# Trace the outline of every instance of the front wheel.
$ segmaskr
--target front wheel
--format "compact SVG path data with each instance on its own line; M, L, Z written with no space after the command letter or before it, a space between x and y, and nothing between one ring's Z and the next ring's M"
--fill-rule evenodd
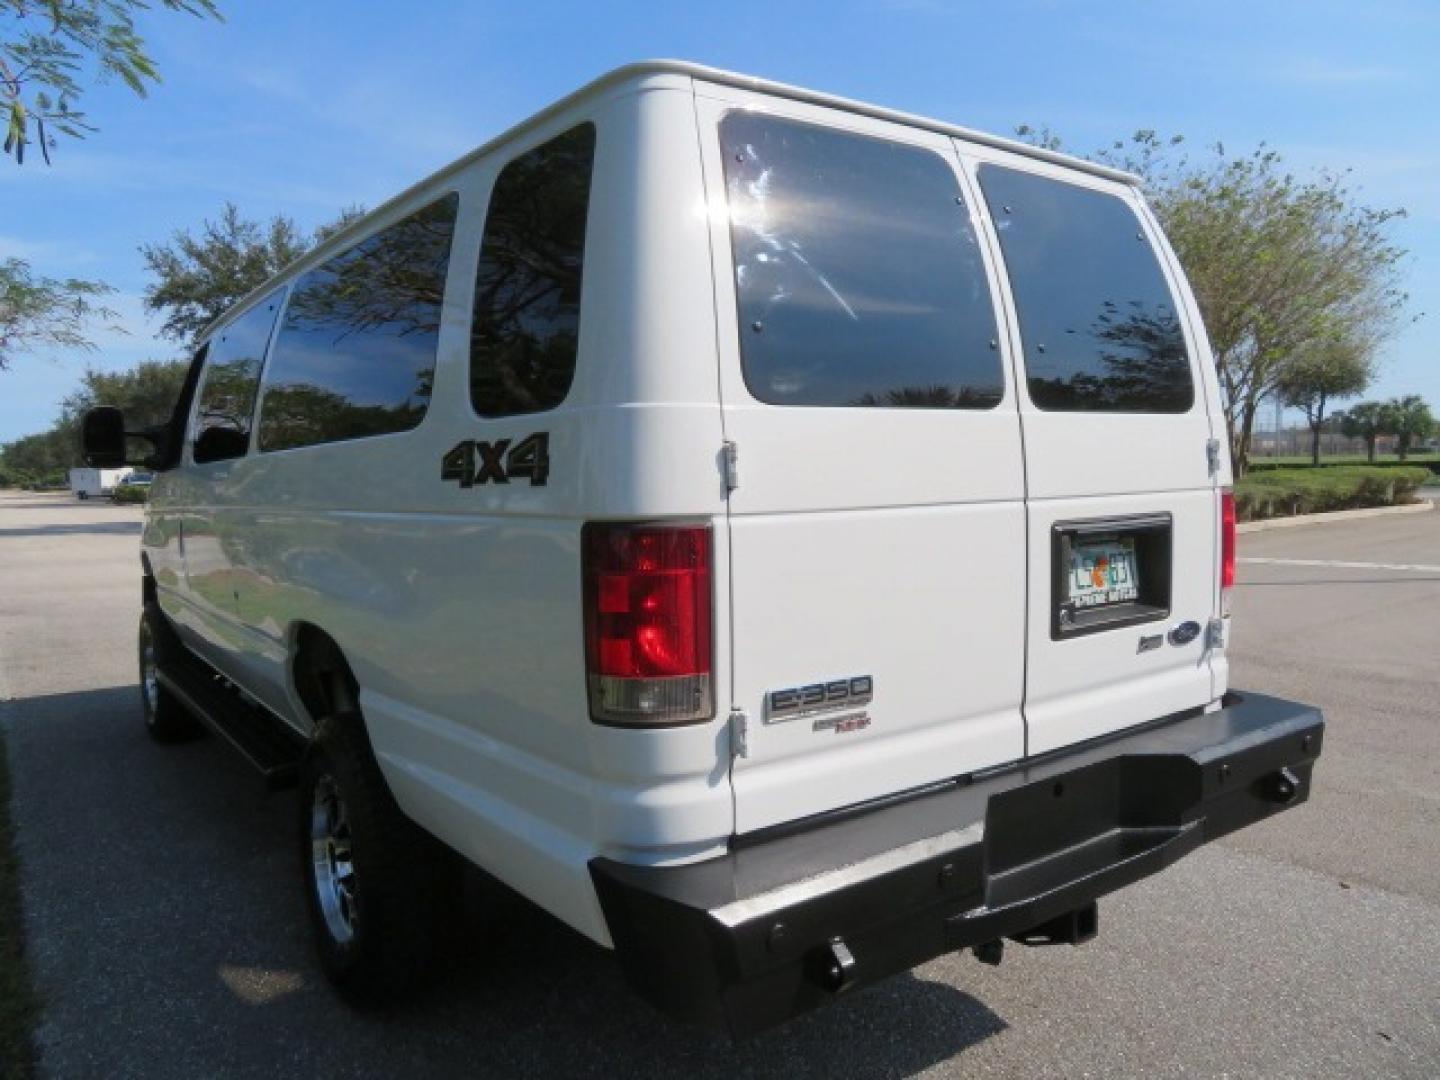
M403 814L391 795L367 742L360 716L351 712L323 719L301 769L299 838L303 880L320 963L328 979L351 1002L364 1006L401 997L418 989L432 972L438 948L448 937L460 903L461 883L457 857Z
M168 650L182 648L173 631L156 605L148 602L143 609L138 636L139 677L143 713L146 729L151 738L160 743L174 743L194 737L201 730L198 722L159 680L160 661Z

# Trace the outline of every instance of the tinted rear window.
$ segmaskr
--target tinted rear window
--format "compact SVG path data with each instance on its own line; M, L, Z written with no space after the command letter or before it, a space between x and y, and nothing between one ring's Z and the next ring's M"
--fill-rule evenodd
M997 228L1018 313L1030 399L1044 410L1173 413L1189 411L1194 399L1191 372L1176 308L1158 260L1132 207L1116 196L1016 170L986 164L980 171L981 184Z
M754 398L776 405L947 408L987 408L998 404L1004 393L992 302L976 240L952 164L930 150L738 110L727 115L719 126L725 164L744 377Z
M471 346L471 392L474 408L484 416L501 416L556 408L568 393L576 366L585 240L595 143L595 127L587 122L507 163L497 178L487 212L476 284Z
M266 373L260 425L261 450L276 450L407 430L418 425L428 407L435 367L441 309L459 196L451 194L387 228L300 277L294 289Z

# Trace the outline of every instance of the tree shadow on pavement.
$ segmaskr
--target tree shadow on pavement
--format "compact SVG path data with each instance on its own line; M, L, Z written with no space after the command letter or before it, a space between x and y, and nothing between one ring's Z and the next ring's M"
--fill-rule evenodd
M1005 1021L973 997L949 985L905 974L740 1043L675 1024L630 992L612 955L477 871L469 882L466 924L459 930L450 967L418 1002L382 1013L358 1014L333 995L313 961L299 876L294 793L274 794L217 738L161 748L144 734L134 685L0 702L0 723L8 731L30 951L47 1006L38 1033L43 1070L51 1075L161 1078L199 1075L448 1076L517 1075L910 1076L1006 1029Z

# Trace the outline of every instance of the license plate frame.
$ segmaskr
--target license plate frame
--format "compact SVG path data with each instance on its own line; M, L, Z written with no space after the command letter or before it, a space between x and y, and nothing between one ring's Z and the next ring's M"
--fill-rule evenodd
M1052 577L1051 638L1057 640L1160 620L1170 614L1173 518L1169 513L1055 523L1052 529ZM1083 568L1086 555L1128 553L1122 561L1134 580L1116 583L1112 589L1108 580L1103 589L1072 591L1073 574L1078 561ZM1105 567L1107 580L1111 566Z
M1122 534L1115 537L1091 540L1078 538L1070 545L1070 561L1067 569L1066 602L1078 610L1088 610L1138 600L1139 596L1139 559L1134 535Z

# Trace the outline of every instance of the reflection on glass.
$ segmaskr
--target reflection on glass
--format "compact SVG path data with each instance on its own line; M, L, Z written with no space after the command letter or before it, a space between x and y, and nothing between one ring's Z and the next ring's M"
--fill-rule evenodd
M1188 411L1193 402L1192 378L1180 323L1160 265L1133 210L1116 196L1016 170L987 165L979 170L982 187L996 224L1019 315L1030 396L1038 407L1045 410L1173 413Z
M209 362L204 372L193 437L197 442L208 429L219 429L233 433L225 442L228 448L224 454L210 457L214 461L220 456L233 457L243 453L250 433L261 366L283 291L278 290L221 331L209 342Z
M496 416L542 411L558 406L570 389L576 362L584 249L596 129L587 122L508 163L497 178L488 207L476 285L471 344L471 393L474 406L481 415Z
M363 241L301 277L296 284L274 348L266 378L260 421L261 450L276 450L412 429L423 419L431 395L445 282L459 196L451 194Z
M979 251L952 165L930 150L738 110L721 122L744 373L749 390L759 401L784 405L913 408L990 408L1003 398L1004 380L995 344L994 312Z

